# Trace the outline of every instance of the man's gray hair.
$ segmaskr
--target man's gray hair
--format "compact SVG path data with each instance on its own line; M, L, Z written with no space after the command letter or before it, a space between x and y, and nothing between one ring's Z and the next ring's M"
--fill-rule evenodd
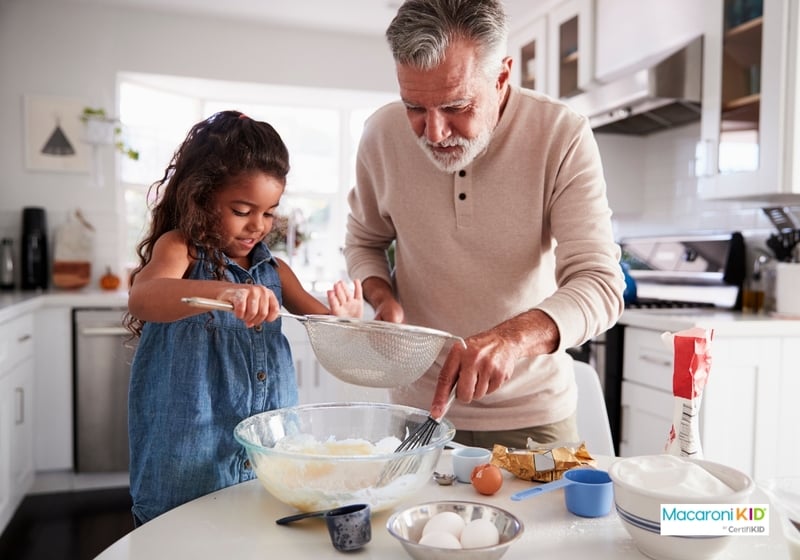
M505 12L500 0L406 0L401 6L385 33L394 58L397 63L423 70L433 69L443 62L446 49L454 40L465 39L476 43L484 71L490 73L501 68L502 59L506 56L508 30Z

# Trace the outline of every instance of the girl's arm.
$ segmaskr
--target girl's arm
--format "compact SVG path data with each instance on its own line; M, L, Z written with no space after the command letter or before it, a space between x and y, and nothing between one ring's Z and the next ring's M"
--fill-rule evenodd
M202 309L191 307L180 301L184 297L199 297L224 300L234 304L234 314L245 322L248 327L277 319L280 308L276 297L272 291L261 285L251 285L212 280L192 280L182 278L193 262L185 239L177 230L162 235L154 245L151 259L136 276L130 290L128 305L130 314L146 322L169 322L206 312Z
M355 318L361 318L363 313L363 294L360 280L355 280L352 293L347 287L343 281L337 281L332 289L327 291L327 295L330 309L305 290L299 280L289 266L282 259L277 259L279 263L278 271L282 287L284 307L289 311L296 314L330 314Z

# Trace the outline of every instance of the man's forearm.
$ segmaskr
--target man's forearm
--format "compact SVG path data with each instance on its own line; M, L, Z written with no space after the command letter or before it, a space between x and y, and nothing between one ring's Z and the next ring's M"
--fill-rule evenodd
M511 342L519 349L521 356L532 357L543 354L550 354L558 348L560 341L560 334L556 324L549 315L539 309L532 309L511 318L491 329L505 339Z

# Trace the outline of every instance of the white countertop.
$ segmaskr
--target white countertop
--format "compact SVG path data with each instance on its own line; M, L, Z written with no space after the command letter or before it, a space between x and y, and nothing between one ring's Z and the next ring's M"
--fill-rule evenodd
M721 335L730 336L771 337L800 336L800 317L785 318L777 315L768 313L757 314L713 309L691 308L689 309L634 309L624 311L619 323L625 325L667 331L677 331L697 326L707 328L713 328L717 337Z
M195 560L289 558L300 560L307 558L338 558L344 556L332 547L324 521L317 517L282 526L275 523L278 518L295 513L294 509L274 499L256 480L218 491L183 505L134 530L104 551L96 560L150 560L188 558ZM584 558L617 560L644 559L623 527L615 511L604 517L590 519L574 516L566 510L562 489L518 502L509 499L512 493L532 486L529 482L518 479L504 470L504 485L495 496L481 496L468 484L457 483L452 486L438 486L433 480L417 494L408 500L406 505L442 500L455 500L488 503L503 508L519 517L524 526L523 536L507 552L503 560L525 559ZM770 521L770 536L730 537L735 540L718 558L729 560L762 558L771 560L789 558L777 518ZM364 548L348 554L366 559L409 558L403 548L385 529L391 510L372 514L372 539ZM452 472L450 454L447 450L442 456L437 471ZM757 490L751 503L766 503L766 498ZM597 463L605 469L613 459L600 457Z
M75 307L127 307L128 294L126 290L105 291L98 289L87 289L78 290L61 290L0 292L0 322L43 307L52 306Z

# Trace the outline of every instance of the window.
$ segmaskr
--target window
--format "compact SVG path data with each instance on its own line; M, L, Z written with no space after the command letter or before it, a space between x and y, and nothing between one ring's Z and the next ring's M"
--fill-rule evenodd
M283 255L308 289L326 289L333 281L344 277L343 245L347 210L346 197L355 180L355 160L357 147L364 121L378 107L398 97L396 93L369 92L247 84L138 74L123 74L119 83L120 117L128 142L140 152L139 161L123 160L120 169L127 223L127 251L129 263L133 266L138 262L135 249L147 224L147 192L150 185L161 177L174 151L193 124L221 110L234 109L273 125L286 143L290 154L291 169L278 214L292 216L305 240L298 249Z

